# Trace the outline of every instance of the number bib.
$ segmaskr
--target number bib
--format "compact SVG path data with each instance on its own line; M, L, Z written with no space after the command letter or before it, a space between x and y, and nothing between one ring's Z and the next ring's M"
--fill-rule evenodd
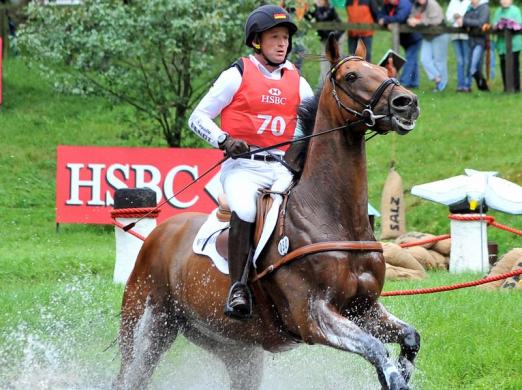
M297 109L300 103L299 87L300 83L300 76L297 70L284 69L282 78L278 80L267 79L248 58L242 58L244 66L241 85L230 103L221 113L221 128L235 138L241 139L254 146L263 147L293 139L297 120ZM287 145L278 149L285 151L289 146Z

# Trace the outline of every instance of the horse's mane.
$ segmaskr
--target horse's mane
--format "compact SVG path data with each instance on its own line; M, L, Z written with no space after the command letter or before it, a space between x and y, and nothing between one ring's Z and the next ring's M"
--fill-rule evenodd
M320 95L320 89L314 96L303 100L298 109L299 126L304 136L310 135L313 133ZM292 144L285 155L285 159L299 174L303 168L306 160L310 138Z

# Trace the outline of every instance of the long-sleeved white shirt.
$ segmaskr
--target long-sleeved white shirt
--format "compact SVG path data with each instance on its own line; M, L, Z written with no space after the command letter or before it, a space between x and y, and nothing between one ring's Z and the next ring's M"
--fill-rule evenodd
M234 66L222 72L190 116L188 123L192 131L215 147L218 147L217 138L225 132L213 121L220 114L223 109L229 105L241 84L242 76L238 69ZM277 80L281 80L281 69L295 69L294 65L287 60L272 72L268 71L252 54L248 57L257 67L264 76L270 79ZM299 91L301 102L305 99L313 97L314 93L307 81L302 77L300 77ZM295 136L300 136L299 123L296 129Z

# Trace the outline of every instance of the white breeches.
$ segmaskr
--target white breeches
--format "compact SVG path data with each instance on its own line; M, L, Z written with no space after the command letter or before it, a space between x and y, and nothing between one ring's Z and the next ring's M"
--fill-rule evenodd
M223 163L221 171L221 182L229 204L231 211L235 211L239 218L247 222L254 222L256 215L256 202L259 195L258 188L270 188L274 191L283 191L287 189L291 183L293 176L285 167L278 162L267 162L244 159L228 159Z

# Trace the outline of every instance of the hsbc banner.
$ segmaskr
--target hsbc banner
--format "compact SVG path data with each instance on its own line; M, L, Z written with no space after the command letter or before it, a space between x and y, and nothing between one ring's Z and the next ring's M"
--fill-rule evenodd
M216 149L156 148L102 147L80 146L58 146L57 155L56 223L112 224L111 213L115 189L147 187L155 191L158 204L169 198L167 203L161 207L158 222L178 213L192 211L209 213L217 206L217 197L221 191L221 185L219 181L219 167L175 197L173 195L205 172L223 157L223 152Z

